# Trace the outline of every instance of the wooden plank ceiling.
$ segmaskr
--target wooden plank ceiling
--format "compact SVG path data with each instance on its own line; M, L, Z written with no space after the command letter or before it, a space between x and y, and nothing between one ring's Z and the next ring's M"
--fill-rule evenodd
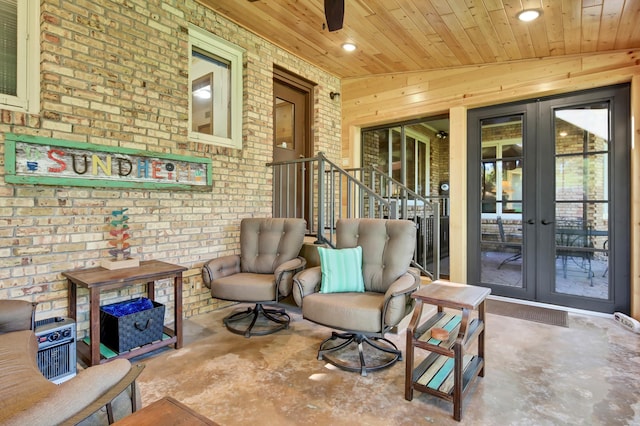
M342 78L506 62L535 58L619 50L640 47L640 0L345 0L344 27L331 33L325 27L324 0L198 0L204 5L258 35L321 68ZM530 8L540 9L543 13L538 20L528 23L521 22L515 17L519 11ZM356 43L357 49L349 54L340 47L344 42Z

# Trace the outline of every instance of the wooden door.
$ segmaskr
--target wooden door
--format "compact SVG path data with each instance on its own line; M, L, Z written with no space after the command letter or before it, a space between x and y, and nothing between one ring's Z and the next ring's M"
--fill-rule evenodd
M274 95L273 99L274 115L273 155L274 163L288 162L311 156L310 142L311 138L312 84L303 80L280 69L274 69ZM273 217L293 217L310 219L306 217L307 189L302 178L303 168L301 163L292 163L286 167L278 168L279 172L274 176L274 204Z

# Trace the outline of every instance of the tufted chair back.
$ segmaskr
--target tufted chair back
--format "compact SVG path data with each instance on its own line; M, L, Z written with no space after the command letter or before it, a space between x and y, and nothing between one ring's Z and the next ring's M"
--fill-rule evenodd
M385 293L391 284L408 270L414 253L416 241L416 227L413 222L406 220L349 219L342 219L337 221L336 242L336 248L349 248L361 246L363 251L363 277L366 291Z
M240 238L241 252L240 264L242 272L262 274L272 274L281 264L297 257L302 246L306 228L306 222L302 219L268 218L249 218L241 220L241 234Z

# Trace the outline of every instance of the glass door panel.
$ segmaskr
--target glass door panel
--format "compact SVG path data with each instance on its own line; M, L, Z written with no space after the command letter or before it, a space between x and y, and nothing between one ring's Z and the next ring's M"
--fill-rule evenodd
M555 293L581 296L607 300L609 296L608 261L609 257L608 244L609 237L608 228L609 196L608 192L609 136L609 103L599 103L591 105L554 110L555 158L555 255Z
M481 120L480 126L481 134L481 175L480 182L481 204L481 259L480 266L482 282L488 284L523 288L523 241L522 218L523 192L522 188L524 159L523 152L523 118L521 114L517 115Z
M295 149L295 141L294 137L295 123L295 104L286 100L276 97L275 118L275 132L276 146L280 148L289 149Z
M391 131L391 174L392 178L400 182L403 182L403 169L404 171L403 162L403 158L405 158L405 153L403 152L402 133L402 129L397 128L392 130ZM391 194L392 196L398 194Z
M418 172L418 179L416 191L419 194L425 197L430 196L429 189L429 182L428 178L429 174L429 165L428 161L429 157L429 148L426 143L418 143Z
M406 159L404 163L406 166L406 177L404 183L410 190L416 192L416 170L417 166L416 161L416 140L411 137L405 137L405 147L404 151L406 156Z

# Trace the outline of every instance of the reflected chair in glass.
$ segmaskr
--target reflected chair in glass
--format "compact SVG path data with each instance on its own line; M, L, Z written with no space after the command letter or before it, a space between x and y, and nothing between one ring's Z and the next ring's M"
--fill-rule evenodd
M203 282L210 290L213 298L230 301L252 303L254 307L231 314L222 320L229 331L246 336L270 334L289 326L290 318L284 309L263 307L268 303L277 303L282 299L290 295L294 275L304 269L306 262L299 254L302 247L306 229L305 219L281 218L249 218L241 220L240 229L240 254L223 256L206 262L202 269Z
M563 272L563 278L567 278L569 260L571 259L576 266L582 270L586 271L591 286L593 286L593 279L594 275L591 262L593 255L594 248L593 237L593 227L581 219L565 218L558 218L556 221L556 255L560 258ZM576 260L577 258L581 260L580 264Z
M603 244L604 256L607 257L608 257L608 245L609 241L607 239ZM602 275L602 277L605 277L608 272L609 267L608 264L607 265Z
M496 220L498 227L499 234L501 246L500 245L501 249L515 249L516 253L512 254L501 262L497 268L497 269L501 269L505 264L521 259L522 255L522 249L520 243L511 242L507 241L507 238L505 233L503 221L499 215Z

